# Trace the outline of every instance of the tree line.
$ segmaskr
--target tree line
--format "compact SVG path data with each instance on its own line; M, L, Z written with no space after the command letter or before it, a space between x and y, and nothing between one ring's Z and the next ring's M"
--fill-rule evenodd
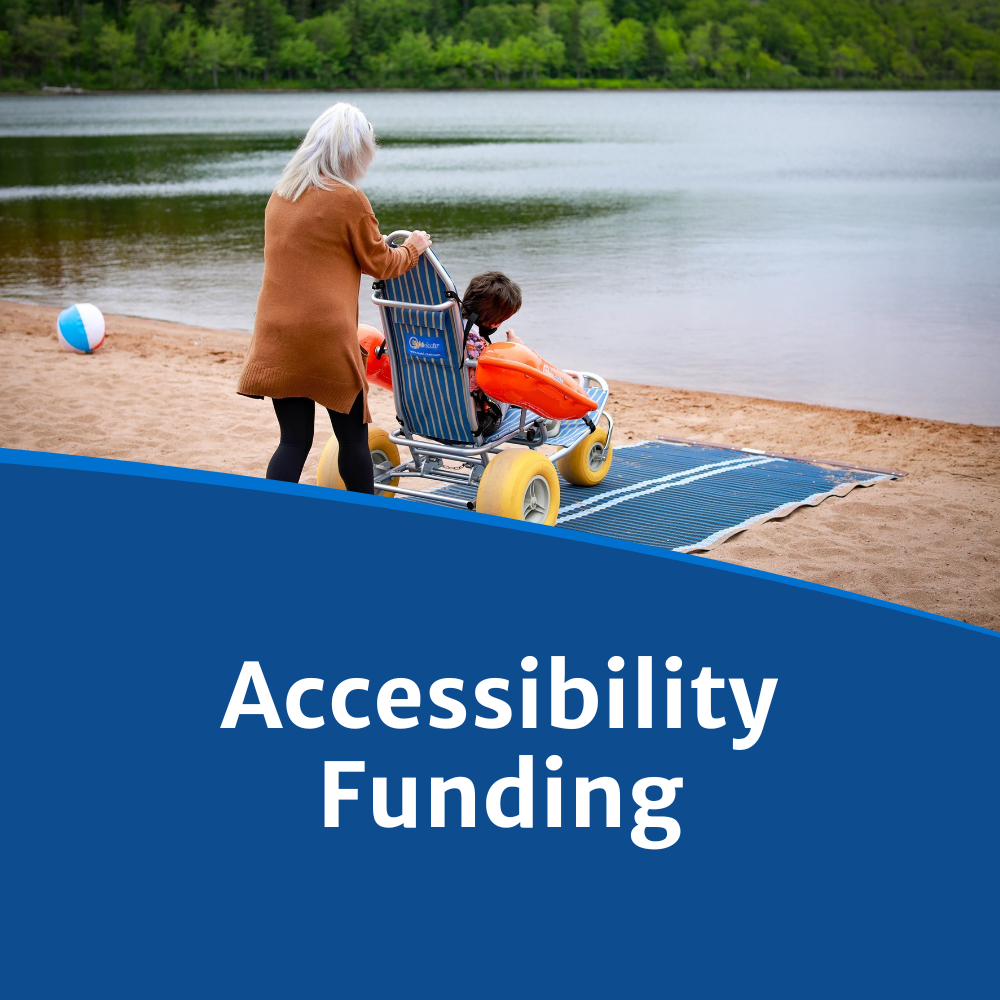
M197 0L185 5L154 0L0 0L0 90L32 90L43 84L98 89L191 89L275 87L405 87L409 88L630 86L790 88L794 87L1000 87L1000 0L549 0L540 4L479 0Z

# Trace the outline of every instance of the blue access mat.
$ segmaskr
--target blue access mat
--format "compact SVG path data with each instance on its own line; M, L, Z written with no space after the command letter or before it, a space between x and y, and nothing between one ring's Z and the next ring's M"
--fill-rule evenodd
M601 485L589 488L575 487L560 479L561 503L557 526L682 552L706 550L754 524L786 515L801 505L814 505L832 494L842 496L855 487L868 486L893 476L857 470L828 468L807 462L708 446L650 441L615 447L611 469ZM467 487L449 487L444 493L475 499L475 490Z
M869 486L890 476L855 470L825 468L808 462L752 454L728 449L661 442L645 442L615 448L611 471L597 488L580 488L561 482L561 505L557 524L564 527L679 551L705 550L755 523L785 515L801 505L813 505L832 494L843 495L858 486Z

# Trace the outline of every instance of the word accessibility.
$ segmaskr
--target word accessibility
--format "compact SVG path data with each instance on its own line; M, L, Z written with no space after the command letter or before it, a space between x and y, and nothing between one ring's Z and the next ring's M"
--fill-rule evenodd
M555 729L574 730L605 724L610 729L625 729L627 715L638 730L654 728L653 657L638 656L635 677L628 685L624 676L609 676L607 680L606 712L599 717L601 699L596 684L586 677L567 677L565 656L551 656L549 686L549 724ZM407 677L393 677L381 684L371 705L370 678L350 677L335 683L329 703L333 720L344 729L364 729L371 725L373 708L383 726L398 730L418 728L424 696L418 683ZM521 678L520 698L511 703L512 684L508 677L486 677L473 685L476 710L472 725L489 731L511 726L519 699L521 729L537 729L540 722L538 680L531 676ZM263 715L268 728L284 728L259 662L244 662L220 727L233 730L242 715ZM747 735L732 738L733 750L749 750L761 737L778 680L764 677L755 709L742 678L728 678L728 684ZM469 709L462 698L467 686L462 678L446 677L432 681L427 693L435 711L425 718L430 727L443 730L459 729L469 721ZM310 676L293 682L284 701L288 721L301 729L316 729L327 724L318 696L309 693L324 691L326 681ZM704 729L718 729L727 725L726 715L714 715L713 692L726 687L726 679L714 678L709 667L703 667L690 681L697 724ZM680 676L667 677L665 702L657 710L660 725L668 729L681 729L683 721L684 688ZM664 662L668 675L676 674L684 666L680 657L672 655ZM606 665L613 675L620 674L626 663L621 656L612 656ZM521 660L521 669L531 675L539 665L534 655ZM258 702L245 702L252 681ZM307 693L315 706L308 711L302 706Z

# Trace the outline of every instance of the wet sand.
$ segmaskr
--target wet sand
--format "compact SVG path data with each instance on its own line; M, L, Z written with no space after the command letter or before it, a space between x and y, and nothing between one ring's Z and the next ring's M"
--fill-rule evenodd
M906 478L877 484L749 529L702 556L832 586L1000 630L1000 429L728 395L613 382L611 405L619 443L664 435L850 462L908 472ZM244 334L108 315L108 339L98 352L87 357L62 351L54 332L57 309L0 301L0 447L94 456L261 476L277 441L276 424L269 402L238 397L234 388L248 339ZM325 414L319 410L316 439L302 482L315 483L317 459L331 431ZM370 406L376 424L395 427L391 395L373 387Z

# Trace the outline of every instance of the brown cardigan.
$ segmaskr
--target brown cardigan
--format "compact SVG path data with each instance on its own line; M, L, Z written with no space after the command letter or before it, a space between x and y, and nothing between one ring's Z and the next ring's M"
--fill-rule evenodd
M363 192L332 181L330 189L310 188L294 203L272 193L265 211L265 267L252 338L237 390L242 395L273 397L307 397L332 410L348 413L359 392L364 392L364 421L371 422L367 401L366 358L358 342L358 299L362 271L378 279L397 277L417 263L418 254L411 245L390 249L382 238L370 204Z

